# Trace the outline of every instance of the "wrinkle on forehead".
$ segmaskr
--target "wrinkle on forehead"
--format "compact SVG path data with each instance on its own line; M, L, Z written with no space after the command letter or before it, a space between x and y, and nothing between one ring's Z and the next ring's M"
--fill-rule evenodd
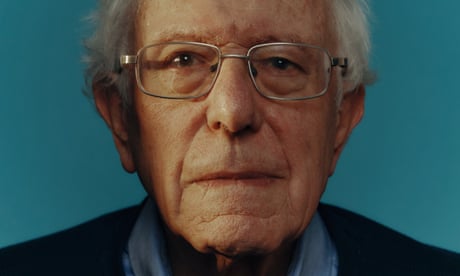
M159 41L184 40L191 39L195 41L206 42L221 45L231 42L232 39L237 38L239 43L246 46L251 46L256 43L275 41L281 41L314 43L322 47L326 43L335 44L335 36L330 35L335 31L328 20L330 14L329 1L323 0L246 0L242 1L234 0L230 1L220 0L145 0L141 10L137 28L142 37L139 37L141 45ZM169 24L163 24L166 20Z

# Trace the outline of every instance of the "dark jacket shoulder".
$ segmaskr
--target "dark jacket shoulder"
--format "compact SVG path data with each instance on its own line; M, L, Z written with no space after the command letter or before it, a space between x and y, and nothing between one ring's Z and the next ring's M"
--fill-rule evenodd
M460 255L446 250L424 244L353 212L321 203L319 210L321 216L326 225L331 237L337 248L339 260L339 275L460 275Z
M0 250L0 276L41 275L122 275L122 265L121 258L124 247L140 210L139 206L129 208L106 215L67 230L41 238L4 248Z

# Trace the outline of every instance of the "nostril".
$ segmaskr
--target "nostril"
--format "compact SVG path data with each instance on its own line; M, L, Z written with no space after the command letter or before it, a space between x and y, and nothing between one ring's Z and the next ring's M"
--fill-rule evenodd
M219 120L217 123L216 121L213 125L213 128L216 130L220 129L222 126L221 122Z
M241 137L245 135L246 134L250 134L256 132L254 126L249 124L245 126L240 128L235 131L228 131L234 136L239 136Z
M224 124L226 123L220 121L216 121L216 122L209 124L210 128L214 131L217 131L225 133L230 136L240 136L245 134L246 133L250 133L254 131L255 129L253 125L251 124L240 125L236 125Z

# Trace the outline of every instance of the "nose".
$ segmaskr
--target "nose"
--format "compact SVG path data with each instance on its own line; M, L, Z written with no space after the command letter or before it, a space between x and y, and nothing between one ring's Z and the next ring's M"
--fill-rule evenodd
M237 58L231 58L223 60L218 77L207 99L208 105L206 114L208 127L214 131L224 131L231 135L236 135L242 133L255 132L261 127L262 119L260 110L261 106L261 96L257 93L249 75L247 66L244 60Z

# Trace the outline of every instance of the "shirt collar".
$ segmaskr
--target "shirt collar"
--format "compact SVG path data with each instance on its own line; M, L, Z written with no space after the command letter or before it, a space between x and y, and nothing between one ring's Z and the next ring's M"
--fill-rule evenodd
M172 275L169 265L166 250L165 240L163 231L160 225L158 214L154 202L149 198L144 206L129 238L124 259L125 271L127 275L146 276L155 276Z
M310 223L298 241L288 272L288 276L313 275L336 276L338 269L338 258L336 249L329 235L326 227L319 214L315 213Z

